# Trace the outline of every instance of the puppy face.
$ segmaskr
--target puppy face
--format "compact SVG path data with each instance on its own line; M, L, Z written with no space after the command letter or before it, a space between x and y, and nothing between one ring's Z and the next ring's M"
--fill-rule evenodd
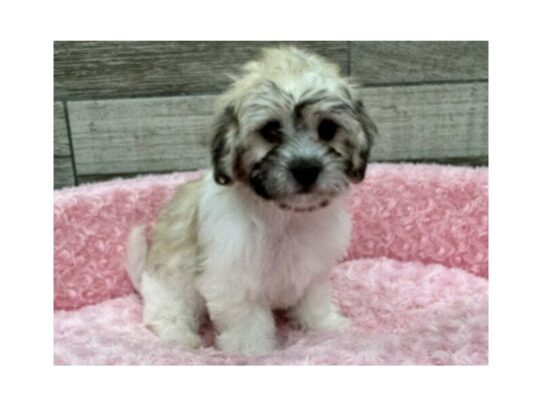
M245 65L245 76L238 80L223 97L221 111L216 123L212 149L215 182L225 185L235 182L243 182L262 199L271 200L285 210L303 211L312 210L325 206L336 196L347 189L349 182L359 182L363 179L373 137L376 133L376 127L365 111L362 102L353 96L354 90L340 75L337 67L314 55L293 48L266 50L262 60Z

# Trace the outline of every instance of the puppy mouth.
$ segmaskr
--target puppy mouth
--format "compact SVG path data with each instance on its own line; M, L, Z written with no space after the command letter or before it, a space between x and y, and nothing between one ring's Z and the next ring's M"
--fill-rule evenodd
M327 207L333 199L333 195L322 193L311 193L305 194L292 194L285 196L279 197L273 201L281 209L286 211L301 212L312 212Z
M259 171L254 171L249 180L250 187L255 194L267 201L270 201L277 205L281 210L296 212L312 212L327 207L336 194L330 191L323 191L316 188L305 189L300 189L296 192L291 191L287 193L278 193L278 191L269 190L263 174Z
M306 206L294 205L282 202L277 202L277 204L280 208L288 211L301 212L312 212L319 209L325 208L329 204L329 200L326 199L318 203L318 204Z

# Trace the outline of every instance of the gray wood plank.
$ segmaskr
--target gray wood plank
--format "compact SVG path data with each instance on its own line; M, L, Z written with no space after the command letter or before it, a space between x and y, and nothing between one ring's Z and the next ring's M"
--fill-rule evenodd
M54 157L54 188L57 189L68 186L74 186L74 177L72 163L70 157Z
M55 102L54 105L54 156L70 156L70 151L68 138L66 121L63 106L61 102Z
M198 96L109 100L68 102L68 106L78 175L147 172L196 169L206 165L209 161L208 150L210 131L210 123L215 100L215 96Z
M487 155L483 156L457 157L442 158L424 159L412 159L406 160L402 159L394 160L376 160L372 162L400 163L403 162L413 163L434 164L473 167L487 167L489 163L489 160Z
M388 160L373 160L373 162L400 163L406 162L411 163L434 164L448 165L468 167L488 167L488 156L473 156L471 157L455 157L436 159L430 159ZM128 179L137 177L143 175L140 173L120 173L116 174L104 174L78 175L78 180L80 185L82 184L100 182L116 179ZM144 174L167 174L172 171L166 171L164 172L147 172Z
M451 81L488 79L488 43L479 41L473 42L436 41L428 42L388 42L377 41L373 42L351 42L351 74L366 84L429 81Z
M439 160L444 159L487 156L488 121L487 116L487 83L467 83L466 84L424 85L366 88L364 100L370 114L374 117L380 133L372 153L373 159L382 161L413 160Z
M108 175L195 169L209 166L208 149L211 117L215 96L192 96L187 97L173 97L69 102L68 106L78 174L84 176L104 174ZM364 101L380 130L373 154L373 159L384 161L411 160L444 160L474 157L487 157L487 83L378 87L364 89Z
M78 176L79 185L84 185L82 184L101 182L116 179L129 179L138 177L143 175L141 173L119 173L117 174L98 174L84 175ZM144 175L154 174L153 175L169 174L173 171L169 170L170 171L152 172L145 172Z
M56 189L74 185L75 180L74 176L70 149L69 144L66 120L62 103L60 102L55 102L54 107L54 187Z
M262 47L280 44L276 42L184 42L163 41L159 42L54 42L54 77L55 99L85 99L200 94L208 94L222 92L229 83L227 74L236 72L243 63L257 56ZM348 68L348 47L346 42L279 42L294 44L318 52L339 64L345 73Z

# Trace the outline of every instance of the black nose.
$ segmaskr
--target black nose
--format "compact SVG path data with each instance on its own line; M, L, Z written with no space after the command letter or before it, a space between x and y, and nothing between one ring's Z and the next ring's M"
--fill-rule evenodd
M310 187L315 183L322 169L322 165L318 160L301 159L293 162L290 166L290 170L295 180L307 190Z

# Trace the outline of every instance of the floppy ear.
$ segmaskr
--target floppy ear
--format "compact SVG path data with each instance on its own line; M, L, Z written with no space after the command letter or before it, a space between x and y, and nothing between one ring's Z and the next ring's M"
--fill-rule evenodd
M358 119L367 138L370 149L373 143L375 138L378 134L378 130L376 125L367 113L363 104L361 100L356 101L356 111L358 115Z
M347 172L353 182L358 183L364 180L365 172L373 142L378 133L377 127L374 122L367 113L361 100L358 100L355 104L355 109L357 117L362 129L363 134L359 137L364 137L366 141L361 143L359 148L354 151L351 161L351 165Z
M217 120L215 124L212 145L212 162L214 179L218 184L225 185L232 183L234 179L234 175L233 171L235 150L233 144L233 139L238 129L238 123L233 106L227 106Z

